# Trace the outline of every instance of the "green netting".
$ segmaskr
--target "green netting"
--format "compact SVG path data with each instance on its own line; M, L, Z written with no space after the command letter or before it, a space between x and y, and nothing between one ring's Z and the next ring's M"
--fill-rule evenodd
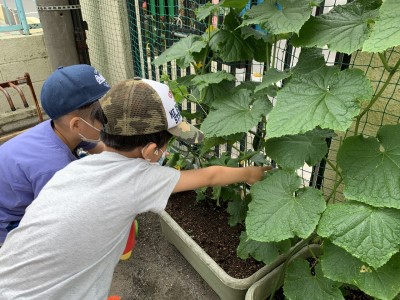
M85 0L80 0L83 18L87 23L88 28L87 33L87 44L89 48L90 58L91 64L99 70L111 85L125 79L133 77L133 63L131 49L130 29L128 25L128 13L125 1L101 0L97 1Z
M130 35L132 43L132 51L134 58L134 71L136 76L159 80L161 72L161 68L157 68L151 63L154 59L175 42L191 33L201 34L205 29L205 25L195 20L195 10L200 3L193 1L176 1L172 0L162 1L154 1L156 0L144 1L139 0L137 1L128 1L127 4L129 21ZM191 71L176 69L172 64L167 66L168 73L174 76L182 76L180 74Z
M157 0L97 1L81 0L82 8L85 19L88 23L88 43L92 64L101 70L109 81L113 82L134 76L158 80L163 73L167 73L172 79L194 73L193 68L179 69L173 61L159 67L152 64L153 60L174 43L191 33L202 34L206 29L206 25L195 20L195 10L207 1L178 0ZM381 96L379 100L361 120L359 131L368 136L374 136L378 129L384 124L397 124L399 120L399 74L393 77L386 90ZM381 88L387 74L382 66L378 56L359 52L347 55L326 50L324 52L327 65L339 65L342 69L355 67L363 70L371 81L376 94ZM246 61L241 63L227 65L220 62L213 62L209 71L224 70L236 76L237 82L248 81L260 81L265 68L264 64L253 61ZM335 173L329 167L325 168L326 164L322 163L312 168L304 168L298 171L303 177L305 185L311 185L323 188L325 195L332 192ZM285 41L279 41L276 46L278 51L275 60L275 67L279 70L283 70L295 65L301 50L292 46ZM234 147L242 150L251 149L253 136L248 135L246 139L233 147L225 146L215 150L219 153L228 151L235 155ZM325 13L338 4L344 4L348 1L332 1L323 1L320 7L314 10L315 15ZM339 143L344 137L345 133L338 133L330 142L329 157L335 158ZM387 52L389 62L397 60L399 56L399 49L393 49ZM189 111L196 111L196 105L183 103L182 108ZM217 26L220 21L220 16L215 16L212 22ZM250 1L249 6L260 1ZM337 190L339 201L341 188ZM352 134L354 126L347 132Z
M361 120L358 132L366 136L376 136L377 131L382 125L393 124L398 124L400 116L400 102L399 83L400 77L397 73L391 80L383 93L378 100L364 116ZM384 68L377 54L370 54L358 52L352 54L348 68L357 68L363 70L372 83L374 91L374 96L379 92L386 80L388 73ZM329 153L329 157L334 163L338 148L341 142L346 136L354 133L354 129L355 124L345 133L337 133L337 137L333 138ZM335 173L331 168L327 167L324 176L324 188L325 194L330 194L332 191ZM387 51L387 55L389 63L396 62L400 56L400 48L394 48ZM336 200L341 201L343 198L341 194L343 187L342 185L338 189Z

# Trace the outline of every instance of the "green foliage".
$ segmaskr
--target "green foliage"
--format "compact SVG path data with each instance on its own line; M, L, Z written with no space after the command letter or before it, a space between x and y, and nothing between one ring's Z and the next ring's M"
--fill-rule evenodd
M286 78L290 77L290 73L288 72L282 72L277 70L273 68L271 68L266 71L263 77L262 83L256 87L255 92L262 90L271 86L271 85L276 83Z
M318 48L302 48L297 64L292 69L293 72L300 74L306 74L319 69L325 67L325 59L323 55L322 54L322 49Z
M256 126L261 117L267 113L270 108L269 102L257 99L252 103L251 91L246 90L240 90L230 98L214 104L215 110L210 112L209 114L202 124L201 128L205 135L210 137L217 136L224 136L250 130L252 127Z
M392 207L400 209L400 146L398 141L400 141L400 125L387 125L381 127L377 134L377 138L370 137L366 138L360 135L347 138L340 149L337 157L339 166L341 167L343 177L345 184L345 196L349 199L360 201L378 207Z
M400 14L398 13L400 10L400 2L396 0L384 0L379 10L379 19L377 20L370 37L365 43L363 47L363 51L372 52L381 52L391 47L396 46L400 44L400 32L398 26L400 22Z
M327 242L324 246L324 253L321 264L324 275L328 278L335 281L348 283L356 286L363 291L368 294L379 299L393 299L400 291L400 254L398 253L391 258L384 266L376 269L366 264L362 261L356 258L341 248Z
M343 248L353 255L375 268L382 267L393 255L399 251L400 241L400 210L388 208L378 208L366 205L358 202L349 201L339 204L329 205L323 214L317 230L318 234L329 239L335 244Z
M191 35L187 38L181 40L165 51L159 57L155 59L154 63L161 65L169 61L176 59L179 67L183 68L188 67L191 63L195 62L193 55L193 53L202 51L201 50L205 47L206 43L199 36Z
M228 7L232 8L243 9L248 2L249 1L243 0L223 0L221 4L222 7Z
M236 142L244 137L243 133L238 133L240 134L236 134L227 136L218 137L206 138L202 144L201 147L200 155L202 156L212 149L213 147L218 146L222 144L226 144L230 146L231 146Z
M309 0L283 0L278 2L279 5L273 1L266 1L259 5L255 6L245 13L244 20L241 26L256 24L260 24L273 34L278 34L290 32L298 32L304 23L309 19L312 8Z
M190 35L176 43L153 61L159 67L174 59L181 68L191 66L195 73L173 81L166 78L178 102L185 100L198 106L197 113L183 113L198 122L207 137L201 146L177 151L170 158L168 165L183 169L200 166L220 165L233 167L268 164L271 158L277 165L277 169L269 172L263 180L253 185L249 191L246 185L213 188L210 195L217 201L228 201L229 225L246 224L236 253L244 259L250 256L267 264L273 264L279 255L284 254L286 271L284 287L285 296L289 299L343 299L340 289L341 284L349 284L378 299L394 299L400 292L400 148L400 125L384 125L378 131L376 137L365 137L359 134L360 121L367 114L398 70L400 62L384 53L388 48L400 45L400 2L396 0L355 0L315 16L310 15L321 0L269 0L252 7L241 16L240 12L247 2L243 0L226 0L216 4L207 3L196 11L199 20L208 20L208 27L203 35ZM354 68L342 70L337 66L327 66L323 50L324 46L330 50L351 54L356 51L376 52L386 72L378 91L374 96L370 81L361 70ZM306 163L311 167L317 165L322 161L336 173L331 194L325 195L319 190L305 185L295 171ZM261 82L237 82L236 76L224 71L210 72L214 60L228 65L254 59L266 65ZM294 46L302 47L296 66L282 70L276 70L277 44L280 40L286 40ZM311 264L303 260L291 262L292 256L304 246L312 242L319 242L324 245L324 254ZM330 153L331 160L327 158L327 138L331 138L335 130L346 134L337 153ZM334 203L334 197L340 183L344 184L344 203ZM243 138L253 135L253 149L243 150ZM224 21L215 29L211 24L211 20L217 13ZM199 199L205 196L205 191L198 191ZM300 243L290 249L293 241ZM255 30L254 25L258 26L263 30ZM348 130L355 123L354 130Z
M238 224L243 224L244 221L247 214L248 206L249 201L250 203L250 195L249 195L243 199L241 199L240 195L235 193L233 196L229 196L229 199L224 198L229 202L227 210L230 215L229 220L228 222L230 226L234 226Z
M260 242L254 241L248 238L246 232L242 232L240 239L240 243L237 249L237 253L240 258L246 259L250 256L259 261L261 261L268 265L278 258L278 256L286 252L290 249L291 242L287 240L277 243L272 243Z
M278 137L288 135L301 134L313 129L318 126L322 128L328 128L334 130L344 131L349 128L354 118L360 111L360 100L369 100L372 94L372 89L369 81L363 74L361 70L351 69L341 71L336 67L324 67L306 74L301 74L295 73L288 84L283 87L278 93L277 98L277 103L269 115L269 121L266 129L268 133L269 137Z
M364 42L368 37L370 33L370 23L374 21L378 15L378 10L381 0L374 1L356 0L344 6L338 6L332 9L329 13L316 17L311 17L309 21L301 28L298 38L292 39L293 45L311 47L316 46L321 47L328 44L329 49L350 54L356 50L361 48Z
M321 299L344 300L339 288L340 284L324 277L322 273L320 265L319 265L314 269L315 274L311 274L310 269L307 262L296 260L289 267L285 278L284 293L289 300L296 299Z
M234 81L235 77L231 74L228 73L224 71L220 71L213 73L209 73L201 75L199 75L195 77L191 80L191 84L195 86L200 90L201 90L207 87L212 84L217 84L223 81L224 80L230 81Z
M310 166L317 164L327 154L328 148L324 135L318 135L313 131L300 135L285 136L277 138L271 138L267 140L265 146L267 155L276 162L283 168L295 170L301 168L305 162Z
M215 13L217 13L219 10L219 5L214 5L210 3L206 3L206 4L202 6L197 9L196 14L198 20L201 21L207 18L210 14Z
M249 205L249 210L246 219L246 232L251 239L264 242L276 241L280 241L297 236L303 238L308 238L315 229L321 214L325 208L325 202L320 191L313 188L299 188L301 184L301 179L293 172L278 171L264 180L255 184L251 187L252 201Z

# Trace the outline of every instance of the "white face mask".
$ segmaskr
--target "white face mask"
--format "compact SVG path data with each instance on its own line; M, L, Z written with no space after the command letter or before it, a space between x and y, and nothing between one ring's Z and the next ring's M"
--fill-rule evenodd
M97 143L101 141L100 137L97 139L93 139L87 138L80 133L79 134L79 135L82 141L92 143ZM97 128L92 125L83 119L81 117L80 119L90 127L99 132L100 132L100 129Z
M162 149L158 149L162 152L162 156L160 158L157 163L162 166L164 161L166 157L166 151L163 151Z

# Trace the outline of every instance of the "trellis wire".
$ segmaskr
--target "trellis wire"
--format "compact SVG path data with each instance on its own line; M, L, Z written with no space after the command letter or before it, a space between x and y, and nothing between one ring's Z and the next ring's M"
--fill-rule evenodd
M154 59L173 44L189 34L202 34L206 28L206 24L196 21L195 16L195 9L208 2L204 0L126 0L126 10L128 22L130 46L133 64L132 68L135 75L160 81L162 73L166 73L173 79L194 73L193 68L180 69L175 62L169 62L163 66L157 67L152 63ZM368 136L375 136L377 130L384 124L397 124L400 117L398 111L400 99L396 91L399 84L399 76L395 76L389 86L386 93L381 96L381 105L374 105L368 113L363 117L360 128L360 132ZM323 49L327 65L338 65L341 69L357 67L363 70L372 83L376 93L382 85L386 76L384 70L379 63L377 55L356 52L351 56ZM254 61L228 65L215 61L211 65L210 73L223 69L236 76L237 84L244 81L259 81L262 74L266 68L264 64ZM323 161L312 168L306 165L297 172L303 177L304 185L310 185L322 188L325 194L331 193L335 175ZM301 50L292 46L286 41L279 41L276 46L277 50L274 67L280 71L295 66ZM339 133L327 142L330 147L328 158L335 164L335 159L339 142L347 135L353 134L354 130L352 127L347 133ZM314 9L313 14L318 15L327 12L337 5L346 3L346 0L329 0L321 2L320 7ZM245 139L234 146L242 151L251 150L253 137L249 133ZM96 44L96 39L102 39L102 30L90 23L88 28L92 28L92 45ZM238 153L227 144L215 149L217 155L227 151L234 156ZM111 60L98 48L97 64L104 63ZM182 109L194 112L198 107L192 103L182 103ZM400 54L398 49L391 49L388 53L388 60L398 58ZM97 14L97 6L86 5L87 14ZM212 23L219 27L223 16L213 16ZM117 38L104 41L112 49L113 43L117 44ZM107 18L107 14L99 14L96 19ZM250 1L248 7L256 3L260 1ZM119 66L115 64L114 71L118 72ZM107 23L112 23L113 19L108 19ZM120 5L125 1L118 1ZM217 4L219 0L213 0ZM340 201L340 189L338 195Z

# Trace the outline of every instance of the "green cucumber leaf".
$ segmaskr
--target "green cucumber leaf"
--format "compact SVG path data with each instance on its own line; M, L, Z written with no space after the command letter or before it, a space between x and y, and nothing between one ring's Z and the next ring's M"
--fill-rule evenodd
M328 150L327 144L324 137L316 131L311 131L301 135L292 135L268 139L265 145L267 155L277 162L283 168L295 170L303 166L305 161L310 166L312 166L319 162L326 154Z
M267 31L275 35L283 33L296 32L297 34L303 25L310 17L312 10L309 0L281 0L276 3L273 1L266 1L253 7L244 14L244 19L241 26L257 24L265 24Z
M200 36L192 35L187 36L189 37L184 38L179 41L175 43L169 48L163 52L160 56L155 59L153 63L158 66L173 60L177 60L177 63L180 68L184 68L189 67L191 63L195 61L192 55L195 52L199 52L206 47L206 41L202 40Z
M397 0L384 0L379 10L379 17L375 24L371 35L366 41L363 46L363 51L372 52L381 52L391 47L400 45L400 13L400 2Z
M338 152L337 159L338 164L341 169L345 185L344 195L349 199L360 201L378 207L387 207L400 208L400 124L395 125L384 125L378 131L377 138L372 137L364 138L362 135L346 138Z
M224 144L232 145L236 142L244 138L244 133L238 133L233 135L227 136L217 137L207 138L201 143L200 154L198 155L202 156L206 153L212 148L219 145Z
M210 41L210 45L211 49L217 53L221 57L224 62L233 62L245 60L251 60L253 57L253 51L245 41L245 40L241 38L240 31L219 30L213 37Z
M299 37L291 39L291 43L295 46L302 46L311 47L315 46L322 47L327 45L330 50L337 51L349 54L361 48L364 42L368 37L370 33L370 29L369 24L377 17L380 4L380 0L367 1L365 0L357 0L344 5L339 5L335 7L328 13L315 17L311 17L309 21L304 24L299 33Z
M356 258L341 248L327 241L324 244L324 253L321 262L323 272L326 277L332 280L342 282L356 286L362 291L369 295L380 299L389 300L393 299L400 291L400 254L398 253L391 258L385 265L377 269L375 269L367 264Z
M246 231L249 237L253 240L264 242L279 241L294 237L296 235L302 238L307 238L315 229L317 225L321 214L324 210L326 206L324 199L320 190L308 187L299 189L302 179L293 172L277 171L263 180L253 185L251 189L252 200L249 205L249 208L246 219Z
M232 92L235 87L235 81L223 80L221 82L217 83L210 83L201 91L196 88L193 92L193 94L199 93L199 98L201 103L204 103L210 106L213 106L213 104L222 100L226 98L229 98L232 93Z
M216 84L221 82L224 80L230 81L234 81L235 80L235 76L225 71L218 71L216 72L209 73L202 75L198 75L191 80L191 84L195 85L199 90L201 90L205 88L211 84Z
M267 114L269 106L267 102L270 101L263 99L258 99L253 102L255 103L250 104L252 100L251 91L240 89L230 98L215 102L214 107L217 109L210 112L202 124L201 129L207 137L220 136L225 136L241 132L245 132L256 126L261 119L261 117Z
M268 117L267 130L269 137L277 137L285 135L292 135L306 132L313 129L318 126L322 128L327 128L335 130L345 131L351 126L354 116L358 115L360 110L360 101L370 99L372 92L372 88L370 82L364 75L362 71L357 69L349 69L341 71L336 67L324 67L306 74L301 74L295 73L288 84L287 84L278 92L276 105L272 110Z
M272 243L254 241L250 239L245 232L242 232L239 245L237 249L237 255L242 259L246 259L250 256L258 261L262 261L264 264L268 265L275 261L278 257L280 255L288 251L291 245L290 240L285 240L278 243Z
M257 92L260 90L264 89L269 88L270 85L289 77L291 76L290 72L285 71L281 72L274 68L271 68L267 70L263 76L262 83L261 83L256 87L255 92Z
M206 162L204 164L205 167L210 166L216 165L219 166L238 167L239 165L238 160L234 158L232 158L230 153L226 152L223 152L219 157L215 156L211 158Z
M247 27L241 27L241 34L244 39L249 40L249 38L253 38L256 40L261 40L266 43L273 43L273 40L271 35L265 32L257 30L249 26L245 26ZM266 48L265 49L261 49L261 50L265 50Z
M204 5L199 6L196 10L196 16L199 21L201 21L205 19L211 15L211 13L218 12L218 11L220 4L217 4L215 5L209 2Z
M325 60L325 58L322 53L322 49L318 48L301 48L301 50L298 61L296 65L292 70L293 72L302 74L306 74L316 70L325 66L326 65Z
M221 6L224 7L230 8L243 9L246 5L248 2L248 0L224 0L221 2Z
M323 237L327 237L336 245L343 248L353 255L374 268L379 268L389 261L393 254L399 252L400 240L400 210L389 208L377 208L354 201L348 201L344 203L329 205L323 214L317 229L317 233Z
M286 273L284 284L284 295L290 300L311 300L309 299L318 300L326 299L333 300L343 300L344 298L339 288L340 287L340 283L335 282L323 276L320 264L315 267L315 274L313 275L310 271L310 267L308 262L304 260L294 260L289 266Z
M234 226L238 224L242 224L245 219L248 208L248 204L250 200L250 197L246 197L245 199L241 199L240 195L235 194L234 196L229 198L229 201L227 211L229 214L229 218L228 223L230 226Z

